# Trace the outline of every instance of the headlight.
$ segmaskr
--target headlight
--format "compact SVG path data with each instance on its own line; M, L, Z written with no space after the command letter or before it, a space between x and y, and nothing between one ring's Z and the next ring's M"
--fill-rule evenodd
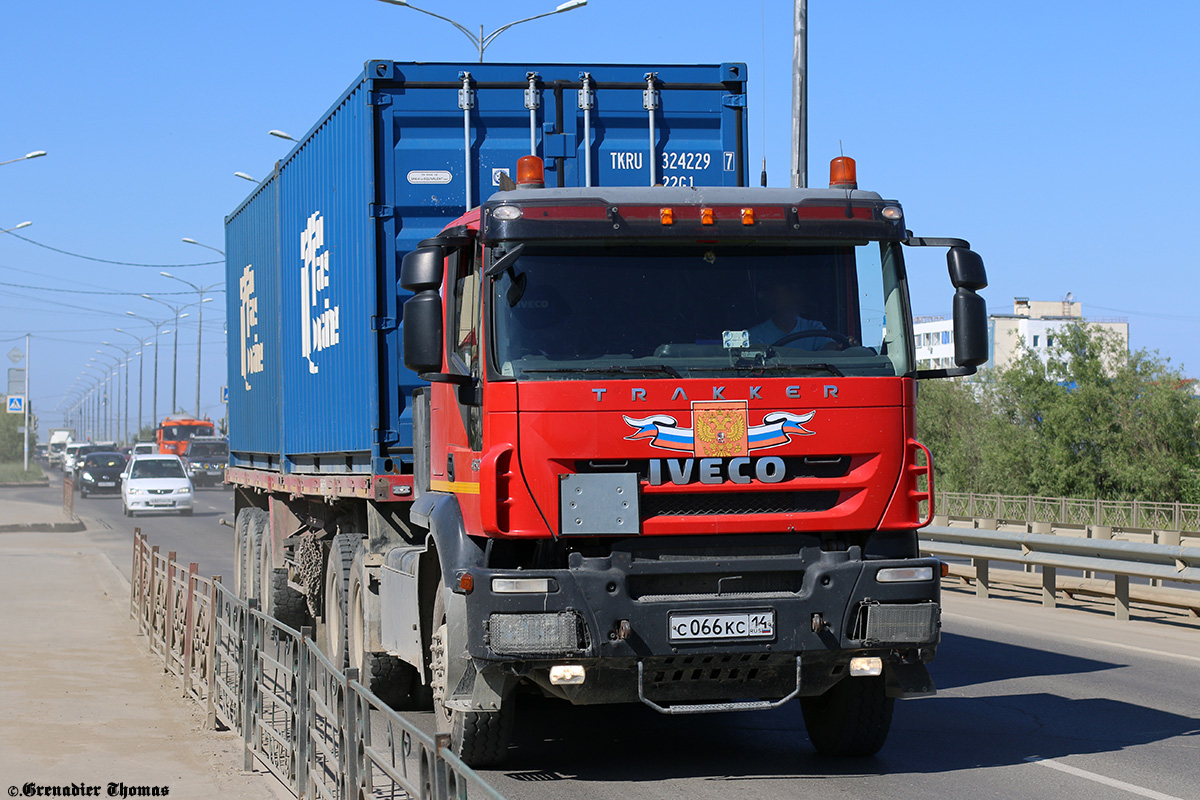
M133 487L129 487L127 492L131 495L138 495L145 494L145 490Z
M192 490L190 487L183 487L176 490L176 494L190 494Z
M85 471L81 474L83 479L89 481L93 481L94 479L90 472Z

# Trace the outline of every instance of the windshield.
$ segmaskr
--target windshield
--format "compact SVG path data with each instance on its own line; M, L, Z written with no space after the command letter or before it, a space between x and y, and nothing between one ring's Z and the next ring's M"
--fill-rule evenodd
M101 453L88 455L84 462L85 467L98 468L114 468L123 469L126 462L124 457L119 454L113 453Z
M227 445L220 443L192 443L188 450L188 456L193 459L198 458L226 458L228 455L228 449Z
M157 459L153 460L139 460L132 465L130 478L186 478L181 464L178 460Z
M516 263L494 281L491 299L494 367L502 376L533 380L577 378L580 373L610 373L612 377L663 374L678 378L765 372L846 375L903 375L910 371L906 291L897 243L872 243L795 246L704 245L664 247L525 248Z
M215 433L212 425L164 425L162 428L162 435L164 440L171 441L181 441L197 436L211 436Z

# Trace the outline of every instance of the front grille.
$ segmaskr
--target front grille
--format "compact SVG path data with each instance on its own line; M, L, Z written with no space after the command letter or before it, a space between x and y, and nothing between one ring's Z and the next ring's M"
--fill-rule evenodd
M148 489L148 494L154 494L159 495L168 494L172 493L173 489Z
M780 491L776 492L651 493L644 492L640 499L641 513L643 520L661 516L753 515L758 514L811 512L827 511L835 506L839 495L838 491L821 491L799 492Z

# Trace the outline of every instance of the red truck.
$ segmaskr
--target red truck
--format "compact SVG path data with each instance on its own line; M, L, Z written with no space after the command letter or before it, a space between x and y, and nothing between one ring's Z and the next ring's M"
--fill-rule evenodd
M182 457L186 454L190 439L197 437L213 437L215 433L213 421L206 419L198 419L185 415L172 415L164 418L155 431L155 441L158 453L178 455Z
M666 714L768 709L798 698L812 744L825 755L867 755L885 744L895 699L934 693L927 667L940 641L939 561L919 555L917 532L933 515L932 463L913 431L918 379L971 374L987 355L984 264L963 240L914 238L897 203L857 188L851 159L835 159L829 189L746 188L735 151L727 186L594 186L570 156L525 157L485 201L454 217L404 255L393 284L391 250L400 201L370 221L386 256L360 288L320 210L288 200L290 170L299 196L308 190L302 160L334 126L323 123L227 221L231 318L230 481L237 488L238 587L292 627L314 623L334 662L356 668L375 692L398 707L431 703L459 755L473 765L495 764L506 756L522 689L580 705L640 702ZM956 368L917 370L903 249L922 246L946 247L953 302ZM300 242L299 271L274 266L260 230L275 208L299 210L295 226L270 240ZM382 377L358 393L348 366L361 358ZM395 352L428 386L402 392L407 376L386 354ZM300 308L304 336L269 338ZM585 98L582 78L555 83L560 96ZM650 154L657 165L703 163L703 157ZM367 430L360 448L333 445L352 428ZM635 82L602 84L637 91L632 109L651 99ZM350 295L369 301L352 323ZM357 408L370 409L369 427L354 422ZM430 171L412 180L450 180Z

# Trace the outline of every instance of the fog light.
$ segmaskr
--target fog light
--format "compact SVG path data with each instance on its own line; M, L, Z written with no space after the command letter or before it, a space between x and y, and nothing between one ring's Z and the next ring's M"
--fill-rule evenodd
M931 581L933 577L933 568L929 566L923 567L909 567L880 569L875 579L881 583L904 582L916 582Z
M490 647L498 654L568 654L580 649L580 620L575 612L555 613L507 614L492 614L489 619Z
M558 665L550 668L549 678L552 685L580 685L584 683L585 679L585 668L581 665Z
M853 657L850 662L850 675L853 677L867 677L880 675L882 671L882 659L878 657Z

